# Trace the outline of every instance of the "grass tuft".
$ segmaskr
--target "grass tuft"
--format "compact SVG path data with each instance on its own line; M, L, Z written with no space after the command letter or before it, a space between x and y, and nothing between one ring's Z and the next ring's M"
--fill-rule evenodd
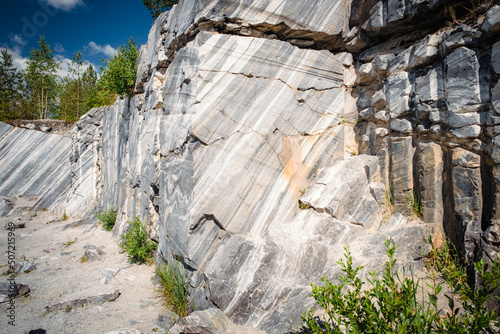
M412 192L407 194L406 201L406 213L413 214L417 217L420 218L422 215L421 199L418 193L414 190Z
M164 263L157 268L155 272L158 282L159 288L156 290L165 298L165 306L176 314L181 318L188 315L188 303L189 293L188 284L185 279L185 270L180 262L175 261L170 263Z

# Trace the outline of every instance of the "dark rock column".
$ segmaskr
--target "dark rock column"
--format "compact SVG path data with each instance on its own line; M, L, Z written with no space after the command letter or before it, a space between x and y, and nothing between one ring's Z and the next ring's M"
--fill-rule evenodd
M481 231L481 222L483 201L482 194L482 183L480 167L480 156L476 154L461 148L455 148L452 152L452 176L454 207L454 211L458 219L456 228L450 229L451 235L449 235L455 245L459 247L463 245L464 249L457 249L464 254L466 262L471 263L476 260L476 253L478 249ZM460 238L463 238L463 242L458 242Z
M396 210L401 212L405 210L407 205L407 199L409 195L413 195L414 178L413 177L413 158L415 151L412 142L413 141L412 137L391 137L391 165L392 189L394 197L394 205Z
M421 142L419 145L419 175L421 202L422 214L423 221L434 226L435 233L442 235L443 209L443 198L442 194L443 180L443 153L440 145L433 142Z

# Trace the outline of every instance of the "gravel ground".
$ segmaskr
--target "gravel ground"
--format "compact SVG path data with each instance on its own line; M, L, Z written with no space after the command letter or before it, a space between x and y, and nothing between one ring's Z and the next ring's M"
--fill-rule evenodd
M70 217L65 221L48 211L35 211L30 207L35 203L35 199L17 197L8 199L14 203L14 210L8 215L0 218L0 249L4 255L0 260L0 282L6 282L12 275L7 273L9 256L9 246L17 264L28 262L27 267L35 263L36 269L32 268L15 276L15 283L29 285L30 293L15 300L15 326L12 326L8 301L1 304L0 325L0 333L23 333L40 328L49 333L104 333L125 328L134 328L144 333L153 333L164 332L157 322L158 316L166 313L161 300L156 294L152 280L155 266L139 265L130 265L110 233L104 231L93 221L79 221ZM16 229L9 245L9 231L4 228L9 222L26 224L25 228ZM81 262L86 249L94 249L94 253L103 253L98 260ZM113 301L100 301L118 290L120 296ZM47 306L58 311L47 312ZM70 306L78 303L88 304L83 306Z

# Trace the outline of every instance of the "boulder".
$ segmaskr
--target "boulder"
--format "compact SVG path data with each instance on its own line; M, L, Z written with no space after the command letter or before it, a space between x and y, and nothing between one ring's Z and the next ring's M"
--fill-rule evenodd
M500 29L500 6L496 5L497 6L494 6L487 12L486 17L481 27L482 30L488 33L494 33L499 31Z
M45 305L45 309L46 313L58 311L63 311L68 312L75 308L93 304L97 305L101 304L105 302L111 302L116 300L120 295L120 290L116 290L112 292L106 292L93 295L89 296L84 296L70 299L52 304Z
M15 276L11 276L6 282L0 282L0 303L6 303L12 300L23 296L29 293L30 289L28 285L16 283Z
M87 244L83 247L84 249L84 256L86 260L91 261L101 260L102 259L102 255L104 255L104 251L100 248L104 248L101 246L102 247L97 247L93 245Z

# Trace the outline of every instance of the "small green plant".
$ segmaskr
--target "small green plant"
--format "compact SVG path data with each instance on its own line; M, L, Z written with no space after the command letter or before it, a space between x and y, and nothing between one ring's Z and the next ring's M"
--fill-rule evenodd
M349 146L347 146L347 152L353 156L357 156L359 155L359 151L354 149Z
M128 254L128 259L130 263L142 263L146 262L151 263L153 258L154 252L156 249L156 244L153 240L148 240L145 224L140 221L138 217L133 221L127 221L130 226L126 234L121 235L123 242L118 245Z
M303 196L305 194L306 190L305 188L300 190L299 191L301 196Z
M6 269L0 276L7 276L11 274L12 274L13 271L10 269Z
M62 221L66 221L68 217L67 216L66 211L65 209L62 217Z
M406 202L406 212L410 214L414 214L417 217L422 217L421 199L418 193L414 190L413 191L408 193L405 200Z
M157 288L158 293L162 295L165 299L165 306L181 318L188 315L188 301L189 293L188 284L185 279L185 273L183 265L179 262L175 261L167 264L165 263L161 265L156 269L155 274L158 280L159 289Z
M84 263L88 261L87 257L84 255L80 258L80 263Z
M300 202L299 201L299 206L300 210L306 210L311 208L311 206L307 204Z
M385 224L392 215L394 215L395 211L394 204L394 196L390 184L389 187L384 193L384 207L382 213L382 220L380 224L381 225Z
M362 266L354 268L351 253L345 248L345 259L338 262L343 273L340 278L341 284L335 285L326 278L322 279L324 286L312 285L312 296L326 313L322 320L315 317L313 308L302 316L307 328L314 333L469 333L496 333L500 325L497 321L498 317L493 310L487 310L486 303L500 285L500 254L491 268L482 260L474 264L481 285L475 289L468 285L465 270L458 266L456 261L436 249L430 256L432 267L436 262L448 286L455 296L443 295L448 301L450 312L442 317L438 308L438 298L443 297L441 284L426 284L430 291L426 293L419 289L420 281L402 271L402 275L398 272L394 255L396 246L388 239L386 245L388 260L381 279L375 272L371 272L365 283L358 276Z
M96 217L102 225L103 230L107 231L111 231L113 228L116 222L116 218L117 214L115 207L111 207L111 208L98 214Z
M62 244L66 247L66 248L76 243L77 239L76 238L73 240L71 240L68 236L68 241Z

